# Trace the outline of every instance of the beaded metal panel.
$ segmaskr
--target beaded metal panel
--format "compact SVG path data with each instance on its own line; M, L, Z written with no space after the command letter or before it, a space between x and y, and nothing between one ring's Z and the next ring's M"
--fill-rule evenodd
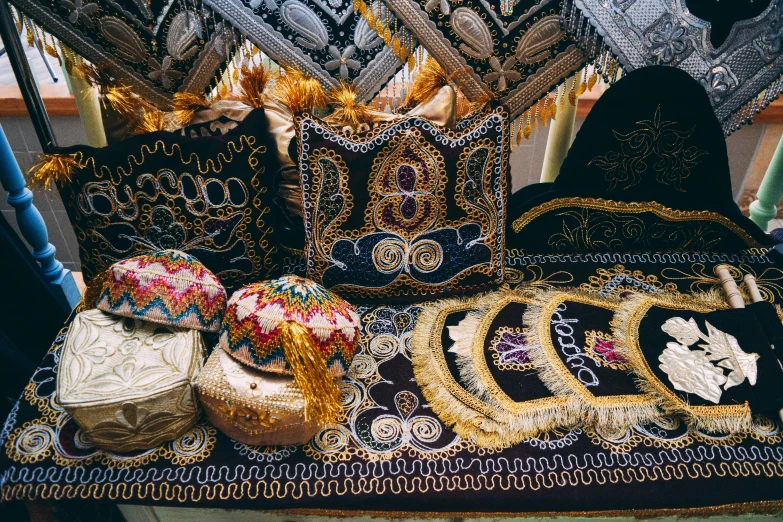
M394 53L360 15L355 12L349 0L332 0L325 2L318 0L263 0L204 0L205 4L213 9L271 58L284 66L292 66L318 79L325 88L336 86L341 79L353 83L361 99L369 100L382 88L386 81L398 71L402 65Z
M777 97L783 86L783 58L780 27L783 16L783 2L775 0L758 16L735 23L725 41L715 48L710 40L711 24L695 16L681 0L575 0L563 11L573 19L569 26L570 32L591 57L602 57L606 61L608 53L615 56L623 67L630 70L654 64L678 67L699 81L708 93L716 114L727 134L735 130ZM588 38L579 34L586 19L602 37L602 43L597 46Z
M110 0L103 2L88 0L12 0L12 4L77 53L96 65L107 68L112 75L150 103L163 107L169 104L175 92L203 92L227 58L235 40L234 32L228 25L216 21L210 13L202 9L199 0L178 1L172 0Z

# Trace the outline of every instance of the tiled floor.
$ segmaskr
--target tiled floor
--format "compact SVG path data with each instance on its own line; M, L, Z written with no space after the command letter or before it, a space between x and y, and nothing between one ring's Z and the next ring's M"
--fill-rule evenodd
M39 52L37 48L29 47L25 36L26 32L22 32L22 41L31 69L39 83L46 84L55 83L44 63L44 59ZM7 54L4 54L0 59L0 85L16 85L16 80L13 73ZM53 70L60 83L64 81L63 73L57 59L45 54L45 58ZM2 42L0 42L0 48L2 48Z

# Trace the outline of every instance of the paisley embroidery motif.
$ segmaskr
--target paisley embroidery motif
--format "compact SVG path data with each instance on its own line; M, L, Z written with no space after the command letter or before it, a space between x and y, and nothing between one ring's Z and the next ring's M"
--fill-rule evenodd
M497 99L504 103L513 119L522 114L564 80L583 67L585 60L583 51L576 47L577 38L568 35L567 26L570 22L567 12L563 12L565 0L500 0L496 2L480 0L383 0L381 9L374 1L358 0L365 3L367 12L381 13L378 32L384 32L386 26L390 26L389 34L398 36L397 27L402 27L402 42L417 41L442 66L447 76L451 77L470 101ZM590 26L580 25L580 35L595 41L595 33ZM383 12L387 6L392 13L391 17L384 17Z
M370 101L399 70L403 65L389 46L391 40L384 41L354 8L351 0L203 0L205 4L236 28L263 52L279 63L294 67L318 80L325 89L337 86L340 80L353 84L361 101ZM376 4L374 12L382 13Z
M497 111L458 135L447 134L416 117L387 125L380 136L369 135L354 141L308 118L302 121L302 144L300 158L304 191L308 253L308 274L323 285L351 295L377 297L398 295L412 291L420 295L438 293L466 279L480 285L495 281L500 269L498 249L504 238L504 197L506 186L507 152L501 138L505 124ZM365 179L353 173L363 172L370 171ZM451 182L453 193L453 197L446 194ZM361 200L363 208L353 208Z

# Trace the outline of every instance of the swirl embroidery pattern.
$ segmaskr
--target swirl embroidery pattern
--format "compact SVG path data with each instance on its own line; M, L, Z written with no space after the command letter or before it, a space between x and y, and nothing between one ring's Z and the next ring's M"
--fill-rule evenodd
M638 184L652 162L652 167L656 174L656 180L661 184L674 187L677 191L684 191L681 184L689 176L691 168L698 164L706 152L694 146L687 147L685 143L695 129L681 130L676 128L677 122L662 120L660 104L656 110L652 120L642 120L637 123L640 128L625 134L613 130L614 135L621 145L621 151L611 151L604 155L593 158L588 164L594 164L605 171L609 190L619 187L628 188Z
M503 113L497 110L458 135L440 130L425 120L412 118L391 124L380 132L350 139L312 119L305 118L301 125L302 142L300 160L304 193L308 257L308 275L325 286L346 294L379 297L413 294L423 295L440 293L459 284L459 289L479 288L502 280L505 203L508 149L501 138L507 131Z

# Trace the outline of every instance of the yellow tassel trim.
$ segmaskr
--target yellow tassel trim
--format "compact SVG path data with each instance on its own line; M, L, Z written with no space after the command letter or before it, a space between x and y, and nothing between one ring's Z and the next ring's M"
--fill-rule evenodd
M405 101L405 106L411 106L427 102L443 87L450 84L449 79L440 65L433 58L428 57L425 62L420 68L410 89Z
M341 81L339 86L330 89L327 99L329 104L333 106L333 112L323 120L332 125L357 127L361 124L370 124L376 122L376 117L370 110L368 105L358 100L358 95L353 85L343 81Z
M327 103L326 96L322 86L319 81L312 77L308 76L294 68L289 68L285 69L285 74L280 76L276 82L275 96L281 103L289 108L295 114L299 114L312 111L313 109L325 107Z
M61 186L70 182L73 170L82 166L78 160L76 154L53 154L46 155L37 163L30 168L28 172L30 185L34 187L50 188L52 181Z
M103 92L104 99L112 108L115 112L125 119L134 120L138 118L140 113L140 104L144 103L132 93L132 88L128 86L119 86L117 87L109 87Z
M157 109L151 109L144 113L135 129L133 130L132 134L136 135L166 130L167 125L166 120L166 115L164 112Z
M246 65L241 68L241 78L238 83L238 88L239 92L235 99L253 108L259 108L264 106L264 90L271 76L264 66L259 65L249 69Z
M332 424L337 422L342 412L338 387L328 370L324 358L312 340L308 331L303 325L294 321L286 321L280 329L280 339L286 359L291 368L295 381L301 389L307 404L305 416L308 421L311 417L321 424Z
M172 107L175 119L181 127L189 124L197 112L211 108L211 103L204 94L187 93L183 92L178 92L174 94L174 99Z

